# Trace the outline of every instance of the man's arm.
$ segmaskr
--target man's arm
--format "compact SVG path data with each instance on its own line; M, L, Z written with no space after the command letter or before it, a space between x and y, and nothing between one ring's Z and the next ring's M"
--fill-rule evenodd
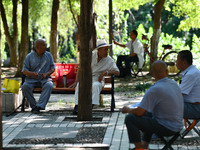
M79 82L78 78L79 80L78 75L79 77L79 66L78 68L75 80L75 82L68 87L71 88L75 88L77 85L78 81Z
M99 78L99 82L101 82L103 78L103 76L112 75L114 75L119 76L120 74L120 72L118 71L112 70L114 71L111 70L109 71L105 71L100 74Z
M133 53L128 56L131 57L138 55L135 53Z
M23 74L26 76L33 76L34 78L38 78L38 73L29 71L23 71Z
M42 79L48 78L55 70L55 68L50 69L48 72L45 73L43 73L39 74L42 76Z
M137 116L143 116L145 114L146 110L140 107L135 108L131 108L127 106L124 106L122 109L122 113L128 113L133 114Z
M118 43L119 42L113 41L113 43L121 47L124 47L125 49L126 45Z

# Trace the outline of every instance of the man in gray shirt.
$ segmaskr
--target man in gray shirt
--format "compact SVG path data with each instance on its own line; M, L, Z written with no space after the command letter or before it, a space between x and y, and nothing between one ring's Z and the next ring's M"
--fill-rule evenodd
M34 113L38 113L41 111L39 110L44 110L48 101L50 97L51 92L53 88L53 84L52 80L50 76L54 71L55 69L55 65L51 53L46 51L46 43L43 39L38 39L36 42L36 46L35 51L31 51L26 57L24 61L22 72L26 77L25 81L22 86L22 90L24 95L28 100L32 109L33 114ZM42 92L38 102L37 103L35 99L32 92L35 87L42 87Z
M168 74L167 65L162 61L155 61L152 65L152 74L156 81L154 85L148 89L143 98L141 102L137 108L130 108L126 106L122 109L122 113L130 113L125 117L125 122L127 127L129 139L130 142L135 144L135 149L148 149L148 146L151 139L152 134L154 133L161 136L168 136L173 135L178 132L183 128L183 99L181 91L176 82L168 78ZM142 139L141 138L140 131L144 132Z

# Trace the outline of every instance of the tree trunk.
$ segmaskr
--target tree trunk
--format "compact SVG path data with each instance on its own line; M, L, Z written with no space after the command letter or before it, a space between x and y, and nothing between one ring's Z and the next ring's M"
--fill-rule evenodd
M19 59L17 71L15 76L19 76L18 77L22 75L22 69L24 60L28 52L29 41L28 32L28 11L29 5L28 0L22 0L22 21L21 30L22 28L21 33L21 39L20 52Z
M0 149L3 149L2 145L3 146L2 129L2 95L0 91ZM1 19L0 21L0 65L1 63L2 65L1 54ZM1 84L1 75L2 73L1 68L1 64L0 66L0 82ZM2 88L1 85L0 83L0 89Z
M53 56L54 60L54 62L58 62L59 57L58 48L58 33L57 29L58 21L58 13L60 0L53 0L52 12L51 21L51 30L50 45L50 51Z
M93 0L81 0L80 7L81 7L80 20L80 60L79 79L79 88L78 115L78 119L79 121L83 121L87 120L88 121L92 120L92 79L91 60L91 55L92 51L91 47L92 43L92 20L93 10L92 6L93 4Z
M112 44L112 39L111 35L112 31L112 0L109 0L109 44ZM112 58L113 54L112 45L110 48L109 54Z
M4 29L7 42L8 42L10 54L10 64L8 65L13 66L17 66L18 62L18 36L17 19L17 6L18 0L12 0L13 6L13 14L12 18L13 30L13 37L11 37L9 30L9 28L7 22L5 11L2 1L3 0L0 0L0 7L1 15L3 23L3 25Z
M154 7L154 31L153 35L151 39L151 55L153 59L153 60L157 60L158 47L159 41L161 30L161 17L163 6L165 2L165 0L159 0ZM150 60L150 69L151 67L152 62Z

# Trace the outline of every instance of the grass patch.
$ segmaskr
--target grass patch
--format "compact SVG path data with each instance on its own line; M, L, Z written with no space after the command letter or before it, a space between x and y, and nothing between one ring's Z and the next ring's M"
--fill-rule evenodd
M149 83L137 83L139 84L135 85L135 90L144 91L144 92L153 85Z

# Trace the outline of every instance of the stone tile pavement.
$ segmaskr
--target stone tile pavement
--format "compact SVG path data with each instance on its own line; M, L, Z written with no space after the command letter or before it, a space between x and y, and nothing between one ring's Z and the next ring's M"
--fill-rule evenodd
M120 108L124 105L128 105L132 104L141 100L141 96L128 99L128 100L119 94L115 94L116 104L116 111L109 116L105 116L102 118L102 122L97 124L85 123L74 121L65 121L65 115L60 115L52 120L48 120L49 116L44 113L39 114L41 115L32 114L29 109L24 112L20 112L13 116L7 117L4 114L3 119L3 148L6 149L24 149L61 149L98 149L121 150L127 150L134 147L133 145L129 143L127 131L124 122L125 115L120 112ZM69 143L35 144L12 144L10 143L13 139L26 137L27 139L33 137L37 138L48 137L60 138L65 137L72 138L76 136L78 130L82 127L96 127L99 126L106 127L106 131L102 143ZM47 111L53 109L58 109L52 104L58 101L59 107L67 107L72 110L73 106L73 95L63 98L62 95L55 95L51 97ZM173 145L173 148L179 150L195 150L200 149L200 146L185 146L179 142L179 144ZM150 148L155 150L160 149L165 145L161 144L154 144L150 144ZM199 139L199 137L192 132L189 138L195 138ZM109 103L109 96L105 96L104 99L105 103ZM105 112L109 107L104 109ZM68 105L60 105L63 103Z

